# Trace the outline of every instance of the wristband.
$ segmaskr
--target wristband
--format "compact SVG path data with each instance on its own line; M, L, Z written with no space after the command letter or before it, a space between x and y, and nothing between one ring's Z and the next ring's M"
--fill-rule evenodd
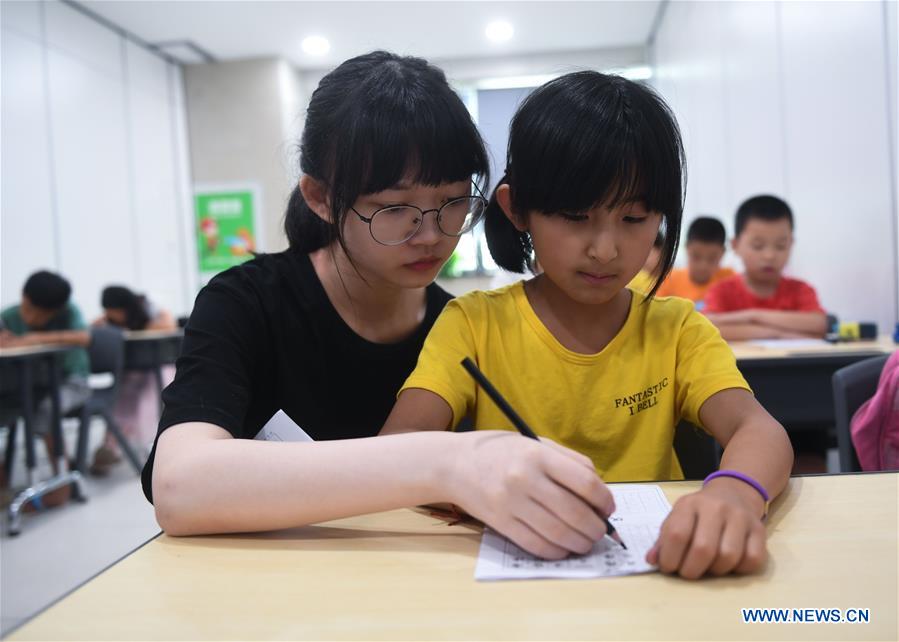
M767 516L770 500L769 494L761 484L750 476L735 470L719 470L708 475L703 482L703 486L715 478L724 477L730 477L741 481L753 487L762 497L765 503L763 519Z

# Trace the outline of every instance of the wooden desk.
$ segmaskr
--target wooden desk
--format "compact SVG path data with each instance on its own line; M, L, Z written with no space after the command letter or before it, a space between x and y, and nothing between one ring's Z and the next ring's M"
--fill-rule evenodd
M856 475L795 478L775 505L768 524L771 559L761 575L730 577L691 582L658 574L606 579L477 583L473 577L480 534L462 526L453 527L411 510L392 511L273 533L191 538L157 537L11 634L11 640L242 639L613 639L714 640L803 639L826 640L897 639L897 507L899 503L899 474L860 474ZM742 624L740 608L870 608L869 624ZM671 502L699 486L694 481L661 484Z
M0 389L16 387L18 394L18 404L24 424L27 474L27 487L17 494L7 509L7 530L10 535L18 535L21 527L21 510L28 501L41 497L58 488L72 484L74 499L85 500L80 473L76 471L69 471L64 452L59 395L60 375L59 356L75 348L63 345L35 345L0 349ZM33 418L35 406L35 387L42 385L49 391L52 411L51 427L54 451L52 455L56 461L58 473L47 480L39 481L35 479L36 457L34 442ZM11 426L5 462L7 477L11 477L11 463L14 456L15 426Z
M757 345L750 342L733 342L729 343L738 361L742 363L752 361L789 359L802 358L831 360L843 357L858 357L865 358L893 352L899 348L888 335L882 335L877 340L846 342L830 344L785 348L777 348Z

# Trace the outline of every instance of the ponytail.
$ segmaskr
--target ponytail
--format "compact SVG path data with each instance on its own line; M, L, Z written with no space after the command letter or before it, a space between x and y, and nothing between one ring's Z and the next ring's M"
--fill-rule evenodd
M518 273L524 273L526 269L533 271L533 248L529 234L525 232L520 232L511 222L498 203L496 193L499 186L509 181L507 172L500 180L494 189L485 212L485 233L489 251L497 265L508 271Z
M298 184L290 195L284 221L284 229L291 248L307 254L330 244L336 236L336 231L333 226L314 213L305 201Z

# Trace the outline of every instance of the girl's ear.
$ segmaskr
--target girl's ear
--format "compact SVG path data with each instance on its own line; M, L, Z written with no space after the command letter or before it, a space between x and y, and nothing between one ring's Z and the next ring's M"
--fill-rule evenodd
M496 188L495 195L497 202L505 215L515 228L520 232L527 232L527 226L513 210L511 200L511 191L510 187L507 183L503 183Z
M307 175L302 175L299 181L299 188L306 203L314 213L328 223L332 223L332 218L328 201L328 197L327 190L324 184L320 181Z

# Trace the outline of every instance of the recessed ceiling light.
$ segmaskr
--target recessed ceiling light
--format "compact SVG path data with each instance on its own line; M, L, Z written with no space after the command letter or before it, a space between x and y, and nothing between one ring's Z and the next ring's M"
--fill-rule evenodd
M497 20L488 24L485 31L486 36L493 42L503 42L509 40L513 35L514 31L513 27L509 22L502 20Z
M326 38L319 36L309 36L302 40L302 48L305 53L315 56L320 56L326 54L330 49L330 43Z

